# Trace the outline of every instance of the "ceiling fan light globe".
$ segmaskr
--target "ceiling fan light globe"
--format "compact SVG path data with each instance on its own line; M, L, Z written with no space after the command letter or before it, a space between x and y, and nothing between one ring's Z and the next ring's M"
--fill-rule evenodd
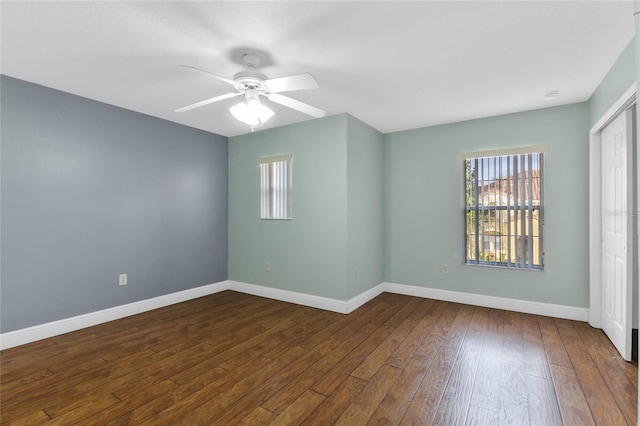
M275 113L256 99L252 99L247 101L239 103L230 108L230 111L235 118L240 121L251 126L256 126L264 123L270 119Z

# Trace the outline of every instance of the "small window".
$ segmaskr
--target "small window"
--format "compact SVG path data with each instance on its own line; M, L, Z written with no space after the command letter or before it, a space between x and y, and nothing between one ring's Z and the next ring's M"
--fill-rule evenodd
M278 156L261 158L259 162L261 181L261 219L291 219L291 174L292 155L288 154Z
M465 262L469 264L499 266L528 269L543 269L544 264L543 253L543 152L518 153L490 156L485 153L478 157L464 156L464 179L465 205L464 209L465 233Z

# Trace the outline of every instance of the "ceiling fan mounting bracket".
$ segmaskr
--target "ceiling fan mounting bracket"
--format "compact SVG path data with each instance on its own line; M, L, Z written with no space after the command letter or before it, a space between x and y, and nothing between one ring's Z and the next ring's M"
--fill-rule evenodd
M242 57L242 61L243 65L244 65L251 69L256 68L259 66L260 61L259 57L255 54L251 53L245 53Z

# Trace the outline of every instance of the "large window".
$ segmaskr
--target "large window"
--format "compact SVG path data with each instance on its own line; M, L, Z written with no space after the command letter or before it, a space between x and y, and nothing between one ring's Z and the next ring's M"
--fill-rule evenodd
M292 155L288 154L278 156L261 158L259 162L261 181L261 219L291 219L291 171Z
M465 202L464 212L465 230L465 260L467 264L499 266L542 270L544 265L543 236L543 153L536 147L536 152L526 149L495 155L483 153L465 155L464 164L464 180Z

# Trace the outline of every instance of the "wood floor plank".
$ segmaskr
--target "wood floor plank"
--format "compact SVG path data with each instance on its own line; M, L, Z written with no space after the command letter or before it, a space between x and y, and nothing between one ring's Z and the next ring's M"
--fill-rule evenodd
M583 340L576 330L572 321L555 318L554 322L557 328L565 349L568 354L575 354L584 356L588 356L589 352L589 348L585 344Z
M548 317L538 316L538 322L541 332L546 353L550 364L567 367L572 367L572 365L567 352L553 318Z
M308 338L304 341L300 343L300 346L310 349L323 342L329 339L348 339L350 336L359 331L359 329L368 319L369 315L376 315L377 311L383 310L386 305L366 305L358 309L364 309L356 318L350 318L347 316L339 316L336 321L329 325L319 332Z
M86 398L84 403L76 408L57 417L53 417L51 422L48 424L55 425L69 425L85 421L89 418L92 418L94 413L107 410L121 403L113 394L97 396L93 394L91 398Z
M366 358L362 362L350 375L366 380L370 380L382 366L416 326L415 322L405 320Z
M216 367L226 361L238 356L263 341L269 339L280 331L287 328L293 327L294 323L283 321L279 325L255 334L250 339L243 338L228 340L224 342L215 342L212 348L205 349L196 353L189 351L188 366L187 368L178 367L179 371L170 378L180 384L193 379L207 371ZM212 354L213 347L215 349Z
M257 407L245 417L239 420L237 424L247 426L260 426L268 424L274 420L277 416L277 414L271 412L261 407Z
M554 386L552 380L533 375L526 375L527 400L529 413L529 423L534 426L560 426L563 424L559 406L555 394Z
M13 382L19 382L31 380L29 376L40 376L42 372L46 370L52 359L56 357L63 350L58 347L52 339L45 339L45 340L13 348L3 351L0 355L0 371L2 371L2 380L4 385L8 385ZM47 344L37 344L41 342L47 342ZM49 353L49 356L44 354Z
M388 358L386 363L397 368L403 368L406 366L410 359L426 338L430 330L432 329L438 318L430 315L425 315L415 326L408 335Z
M118 418L152 401L162 397L167 394L172 392L179 385L169 380L164 380L159 382L155 382L152 386L139 386L134 390L129 393L122 393L118 395L114 393L112 395L121 402L110 406L102 410L96 409L88 416L94 424L106 424L113 419ZM60 419L64 425L64 415Z
M602 344L588 344L594 342L589 332L584 328L580 332L578 322L556 319L561 336L569 353L581 356L595 365L611 396L629 424L635 425L638 421L637 410L637 399L633 395L637 392L637 388L628 378L624 371L617 367L617 356L613 356Z
M415 312L421 304L420 300L416 298L407 296L408 302L385 322L384 325L395 327L399 327L407 318Z
M457 348L443 344L440 348L433 362L429 368L406 411L401 421L400 425L432 424L453 366L457 352Z
M135 425L250 424L369 424L373 425L432 424L441 426L458 424L581 425L637 424L637 363L624 362L604 333L585 323L384 293L347 315L229 291L225 291L0 352L0 423L4 425L75 424Z
M479 406L472 402L469 408L465 425L474 426L479 426L496 425L500 424L499 421L500 414L498 410L484 406Z
M504 311L490 310L487 325L483 339L480 358L473 384L472 392L466 422L472 424L497 424L500 407L500 385L502 352L504 320Z
M69 358L77 360L74 364L79 364L88 359L93 358L89 356L85 357L76 355L84 355L84 352L92 350L96 340L89 339L89 341L83 340L78 341L76 347L72 348L59 348L53 341L51 345L41 346L39 350L37 346L32 352L26 352L23 357L19 355L22 350L22 347L14 348L3 352L2 357L2 368L3 382L8 383L15 380L24 378L24 375L29 375L37 371L41 371L47 369L51 370L62 358ZM18 355L14 355L14 350ZM47 352L49 356L45 355Z
M311 389L324 395L329 395L363 360L389 336L394 328L387 326L382 326L373 333L352 351L348 354L323 377L311 386Z
M508 424L516 424L525 425L529 423L529 412L527 388L524 366L524 354L521 324L521 314L516 312L506 311L504 318L504 335L502 351L500 387L501 387L500 404L501 423Z
M474 308L467 305L463 305L443 340L442 345L409 406L400 424L410 425L419 424L432 424L434 418L445 391L445 388L452 373L453 366L473 314Z
M402 371L402 372L394 384L389 390L372 415L369 420L369 424L374 425L394 425L399 424L413 398L424 378L437 352L438 346L426 344L434 353L416 354Z
M41 410L29 411L24 413L19 416L12 416L13 412L8 415L3 415L0 411L1 424L6 425L44 425L51 424L51 419L44 410L40 409Z
M637 391L638 388L638 361L628 362L624 361L611 342L602 331L591 327L588 323L576 322L575 327L585 343L594 360L609 360L609 368L613 368L612 372L618 373L623 372L627 379Z
M159 413L154 423L174 424L178 422L186 424L211 424L214 420L218 421L225 411L245 394L259 385L270 376L283 368L307 350L299 347L293 350L282 353L280 358L276 361L267 360L257 369L240 379L232 382L225 380L225 386L221 387L214 384L206 385L189 399L178 401ZM198 403L194 404L195 399Z
M463 424L466 417L481 351L484 334L488 320L488 309L476 308L454 364L453 369L434 419L434 423L442 425L457 424Z
M341 360L364 340L368 335L362 333L358 333L353 335L351 339L343 341L328 341L326 345L330 350L327 354L317 361L306 370L281 388L266 401L261 406L277 414L281 412L328 372Z
M383 365L365 386L352 403L348 405L340 417L336 420L335 425L344 425L365 424L369 419L387 393L390 387L394 384L401 372L400 369L387 365Z
M579 381L572 367L567 367L551 364L550 367L553 378L554 386L559 402L563 423L566 425L587 426L596 424L591 412L590 408Z
M414 398L417 391L435 358L459 310L459 306L449 305L450 309L437 311L441 313L431 330L419 347L411 356L398 379L391 388L370 419L370 423L379 425L394 424L399 424L409 405ZM444 308L448 304L444 302L440 305Z
M215 395L252 372L267 364L267 360L259 360L241 372L229 372L220 368L215 368L190 381L175 387L157 397L142 403L108 419L104 424L115 425L140 425L146 422L150 424L159 424L159 414L178 404L191 404L196 407L206 402L210 393ZM208 387L207 392L202 390Z
M298 347L284 349L265 366L232 385L206 404L190 413L184 420L189 424L201 424L208 423L212 419L221 424L231 424L244 417L256 406L261 404L274 392L281 387L278 383L282 373L299 360L305 358L309 353L309 349Z
M589 356L570 354L571 361L589 405L594 418L597 424L602 424L623 425L627 423L624 417L597 368Z
M551 374L549 367L541 332L536 316L528 314L522 314L521 318L523 341L524 358L525 364L524 368L525 374L539 377L550 380Z
M124 399L126 395L130 395L139 390L141 386L151 388L155 386L159 383L167 380L178 371L189 365L185 362L183 357L191 355L190 350L197 346L194 342L187 342L164 351L156 352L157 356L156 361L148 364L127 374L105 382L101 386L112 392L120 399Z
M420 301L418 307L405 319L412 321L418 322L427 315L434 305L436 301L432 299L416 299Z
M297 399L270 423L270 425L294 425L302 423L327 397L311 390L308 390Z
M2 411L11 411L30 404L38 404L43 408L55 401L59 401L64 404L68 404L67 408L71 409L77 397L99 385L100 381L95 380L96 377L117 377L134 370L146 360L153 357L153 353L144 352L123 358L120 362L108 363L101 359L80 365L77 370L72 369L60 372L44 384L40 383L36 386L25 386L5 396L4 390L1 404ZM72 378L71 385L67 385L65 381Z
M616 403L622 412L629 425L636 425L638 422L637 397L637 389L624 372L618 366L618 360L614 357L608 356L604 356L600 353L592 353L591 358L614 398Z
M3 377L2 386L7 393L25 386L29 386L36 382L41 383L45 382L55 374L49 369L38 365L37 368L33 368L25 369L21 374L19 370L7 374L7 378Z
M227 414L218 417L218 421L222 423L234 423L245 417L257 404L266 408L265 403L268 401L285 386L299 376L306 372L320 361L335 358L338 353L336 349L340 349L340 346L347 347L343 342L335 341L330 345L321 345L309 350L305 348L301 356L291 362L277 374L273 375L263 382L259 387L255 387L244 395L230 407ZM302 348L282 347L283 352ZM296 399L294 398L287 406L294 403ZM282 413L283 409L278 414Z
M302 425L314 425L321 426L333 424L336 420L343 412L348 405L355 399L365 386L367 382L361 379L356 378L352 376L347 376L345 380L320 404L312 414L303 421Z
M359 330L367 333L371 333L378 329L382 325L396 328L398 319L402 320L408 316L415 307L413 306L409 306L410 310L407 311L407 305L411 305L411 298L408 296L404 296L398 295L399 297L389 299L385 309L376 313L375 315L371 315L368 320ZM391 325L386 323L391 322Z

